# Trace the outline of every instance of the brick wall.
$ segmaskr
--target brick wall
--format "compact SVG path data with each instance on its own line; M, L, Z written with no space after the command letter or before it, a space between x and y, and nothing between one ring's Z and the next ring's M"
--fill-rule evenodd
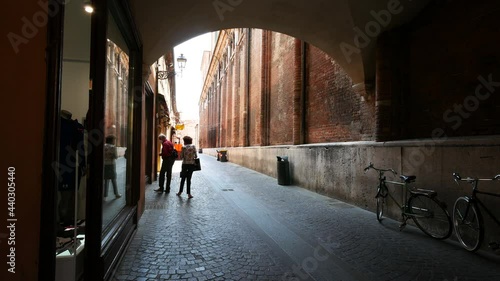
M199 148L208 147L208 129L207 124L209 124L208 121L208 109L207 111L208 105L208 101L204 101L203 103L198 106L200 106L199 111L200 124L199 125L199 135L200 137Z
M353 90L351 79L334 60L320 50L313 46L308 45L306 50L307 58L307 70L306 74L307 84L306 113L306 143L338 142L339 141L354 141L362 139L361 111L363 110L361 96Z
M220 111L218 89L211 88L209 92L207 93L207 97L200 106L200 147L214 147L218 146L217 141L217 137L219 133L220 129L219 117Z
M249 116L249 145L253 146L256 145L261 145L263 142L262 137L262 133L260 129L263 121L262 116L263 113L260 106L262 97L261 95L262 85L262 79L261 75L262 69L262 35L263 31L261 30L251 29L250 56L250 85L249 108L250 109Z
M485 87L482 80L500 81L500 28L500 16L500 2L492 0L472 1L435 1L415 20L401 31L394 31L379 40L379 45L383 45L384 53L378 60L377 64L395 64L395 54L387 50L398 50L402 41L408 40L408 53L399 60L405 62L404 67L393 67L377 74L381 77L378 81L391 81L385 85L378 85L378 94L391 92L392 108L383 110L380 114L388 114L380 126L385 126L386 133L396 126L401 128L400 134L393 134L387 139L429 138L433 135L443 137L485 135L500 134L500 97L497 93L500 87L496 86ZM407 80L407 85L394 85L402 79ZM401 120L399 124L387 125L395 120ZM408 72L401 77L401 70Z
M249 47L246 40L238 41L235 55L216 90L219 94L208 108L212 126L211 136L217 146L261 146L270 145L375 140L379 141L439 137L450 137L500 134L500 95L496 94L500 79L500 17L496 16L500 10L500 1L482 0L476 2L458 1L433 1L414 21L383 34L377 39L375 88L371 83L353 85L351 79L335 61L317 48L283 34L255 29L251 29ZM250 50L250 68L247 72L247 46Z
M237 81L239 96L239 102L237 107L235 107L235 110L239 111L238 134L238 140L235 146L247 146L248 112L248 93L247 80L248 76L247 69L248 64L247 57L247 52L248 48L247 44L242 44L238 46L236 56L238 63L238 77ZM249 34L246 34L242 42L246 42Z
M232 80L233 70L232 72L233 65L231 64L227 67L227 71L225 79L225 85L226 89L225 98L224 109L225 113L224 117L226 125L226 135L224 139L224 146L231 146L232 132L232 117L233 119L232 112L233 112L232 108L233 104L232 105L233 99L233 85Z
M233 59L233 63L231 67L233 75L232 76L232 88L233 96L232 101L233 103L231 108L232 114L231 112L232 117L231 124L232 122L231 135L232 135L231 142L231 146L239 146L239 128L241 120L240 101L241 92L240 91L240 69L239 67L241 63L237 54L235 54Z
M270 89L269 107L270 115L269 145L284 144L293 144L293 139L292 135L293 131L293 106L294 82L296 78L294 74L296 66L294 62L295 58L295 38L279 33L272 33L270 48Z
M252 29L250 34L243 34L244 40L235 43L235 55L228 53L232 57L226 60L224 55L219 55L229 65L218 64L221 68L218 82L214 83L214 93L208 95L207 106L202 108L200 128L208 127L206 138L201 137L203 146L214 144L219 147L255 146L350 141L372 139L375 125L374 108L374 100L368 95L363 87L353 88L352 81L335 61L319 49L304 43L300 40L283 34L267 31ZM211 143L212 137L218 140ZM246 53L249 47L250 54Z

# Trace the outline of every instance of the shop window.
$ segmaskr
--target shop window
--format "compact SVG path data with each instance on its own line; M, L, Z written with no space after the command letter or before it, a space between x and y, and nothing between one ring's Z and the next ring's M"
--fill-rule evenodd
M84 275L84 264L83 264L86 233L86 196L88 173L87 174L88 145L86 129L86 122L88 111L89 97L89 87L91 22L90 15L83 10L81 3L72 1L65 4L64 22L61 85L61 108L59 124L60 128L59 142L59 160L51 165L57 176L56 209L56 218L55 281L68 281L79 280Z
M102 222L103 231L105 230L117 216L126 205L131 194L130 189L130 155L129 143L131 143L130 122L132 113L129 109L130 94L128 90L129 86L129 51L126 43L112 16L110 14L108 28L107 50L106 79L106 85L104 99L105 104L103 125L105 142L104 147L103 179Z

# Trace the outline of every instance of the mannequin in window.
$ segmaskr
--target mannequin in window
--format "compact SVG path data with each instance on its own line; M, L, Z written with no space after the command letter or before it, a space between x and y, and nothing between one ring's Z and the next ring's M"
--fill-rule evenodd
M83 126L76 120L72 120L72 113L66 110L62 110L60 124L60 145L58 169L58 190L60 194L59 211L59 223L66 225L70 225L74 224L75 196L81 178L85 170L85 154L83 142L84 132Z
M122 194L119 194L118 189L116 178L117 178L116 169L116 159L118 158L117 149L115 145L115 136L111 135L106 137L106 142L104 148L104 178L105 182L104 191L104 197L108 197L109 181L111 181L113 186L113 190L116 198L120 198Z

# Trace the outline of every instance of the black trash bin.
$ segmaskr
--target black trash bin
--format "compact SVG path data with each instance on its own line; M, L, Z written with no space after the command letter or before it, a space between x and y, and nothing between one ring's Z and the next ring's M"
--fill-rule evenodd
M226 162L228 161L227 154L227 150L219 150L220 158L220 162Z
M281 185L290 185L290 178L289 165L288 156L277 156L277 174L278 184Z

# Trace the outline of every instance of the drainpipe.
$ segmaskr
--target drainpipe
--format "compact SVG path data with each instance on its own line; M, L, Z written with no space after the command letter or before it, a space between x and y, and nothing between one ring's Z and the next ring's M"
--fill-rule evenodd
M301 82L302 80L301 87L301 94L300 98L301 102L301 129L300 144L304 144L306 140L306 87L307 83L306 66L306 51L307 45L305 41L301 40L301 71L302 77Z
M154 116L153 114L154 132L155 136L153 139L153 147L154 151L153 156L154 161L153 162L153 170L152 168L153 176L153 181L159 180L158 179L158 172L157 174L159 164L158 159L159 161L158 152L157 154L158 148L158 136L160 132L158 130L158 115L157 108L158 104L157 103L156 104L159 91L159 77L158 73L159 69L159 60L156 61L155 74L155 92L153 96L153 100L154 110L153 108Z
M303 144L303 137L304 109L303 105L304 93L304 45L303 41L299 39L295 39L294 44L294 63L293 70L293 95L292 99L293 103L293 115L292 117L293 121L292 142L294 145Z
M222 94L221 90L220 83L217 84L219 84L217 88L218 104L218 109L217 114L218 112L218 117L219 131L217 139L217 145L220 149L222 142L222 113L221 115L222 107ZM219 77L216 79L219 80Z
M249 131L250 125L250 102L249 104L250 98L250 75L251 71L250 62L251 62L250 57L251 53L250 49L251 39L251 28L247 28L247 47L246 66L247 70L246 81L246 106L245 135L245 139L244 146L250 146L250 135L249 137L250 129Z
M261 137L261 146L268 146L270 142L269 136L270 134L270 83L270 68L271 50L270 46L271 42L271 31L264 30L262 36L263 40L262 41L262 56L261 60L262 65L261 86L261 109L262 115L260 119L261 121L260 127Z

